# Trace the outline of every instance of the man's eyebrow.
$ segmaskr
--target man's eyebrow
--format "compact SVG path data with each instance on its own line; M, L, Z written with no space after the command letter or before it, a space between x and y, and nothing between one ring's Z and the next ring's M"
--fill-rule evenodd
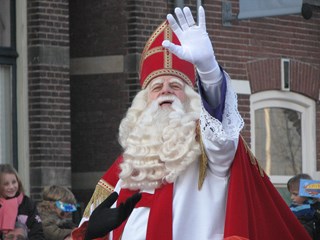
M151 88L156 85L162 84L164 81L163 79L159 79L152 81L150 84L150 86Z
M183 85L183 81L177 78L172 78L172 80L171 78L169 82L172 83L177 83L181 85Z

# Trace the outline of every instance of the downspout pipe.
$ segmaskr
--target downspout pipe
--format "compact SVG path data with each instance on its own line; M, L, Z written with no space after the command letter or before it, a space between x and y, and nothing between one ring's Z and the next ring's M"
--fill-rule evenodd
M178 7L182 9L185 5L184 0L175 0L174 3L174 8ZM202 1L201 0L197 0L196 3L197 20L198 23L198 10L201 5L202 5Z
M174 4L176 9L176 7L182 8L186 5L184 5L184 0L175 0Z

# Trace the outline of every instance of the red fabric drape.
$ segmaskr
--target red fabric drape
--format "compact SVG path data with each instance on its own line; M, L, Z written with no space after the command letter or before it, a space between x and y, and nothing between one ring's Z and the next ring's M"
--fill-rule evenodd
M172 221L173 223L172 214L173 188L173 184L167 184L162 187L158 189L156 189L154 194L142 193L142 199L137 203L136 207L150 207L150 212L148 220L147 232L146 236L146 240L172 240ZM121 189L117 203L117 207L122 202L123 202L129 197L137 191L131 191L127 189ZM121 236L125 226L126 222L125 221L122 225L113 231L113 239L119 240Z
M101 179L102 180L103 180L112 186L115 187L115 186L119 179L120 168L119 166L122 161L123 161L123 157L121 154L115 161L112 165L104 174ZM88 222L84 222L82 225L72 231L72 239L75 240L83 240L85 236L87 226ZM108 236L106 236L102 238L99 238L99 240L104 240L108 239ZM93 196L95 194L94 192ZM106 191L107 193L107 188Z
M120 155L111 166L104 174L102 177L102 180L106 181L109 184L114 187L115 187L119 179L119 175L121 170L119 165L121 164L123 160L123 156L121 155Z
M231 169L226 214L225 229L224 236L229 237L234 235L244 237L253 240L307 240L311 238L289 208L284 200L270 181L267 175L263 172L264 176L261 176L256 160L251 157L245 144L240 137L238 147L234 161Z

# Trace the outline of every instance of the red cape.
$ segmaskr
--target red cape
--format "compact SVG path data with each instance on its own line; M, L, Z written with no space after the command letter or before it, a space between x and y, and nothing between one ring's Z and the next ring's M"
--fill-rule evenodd
M293 239L300 240L307 240L311 238L304 228L297 219L279 193L270 181L269 178L259 166L257 161L242 138L240 138L238 148L231 168L226 214L225 229L224 236L229 237L235 235L254 240L289 240Z

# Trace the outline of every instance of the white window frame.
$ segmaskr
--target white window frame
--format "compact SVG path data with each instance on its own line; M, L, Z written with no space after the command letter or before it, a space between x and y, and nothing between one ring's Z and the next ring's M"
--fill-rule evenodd
M303 95L291 92L270 90L253 94L250 97L251 113L250 111L251 121L251 148L254 154L255 152L255 110L271 107L276 107L290 109L301 113L301 128L302 150L302 172L310 174L314 179L318 179L319 175L316 168L316 114L316 106L315 101ZM271 182L276 186L283 186L293 176L269 175Z
M26 194L29 195L30 191L30 185L29 148L29 123L28 118L29 114L28 99L28 66L27 49L28 51L27 42L27 1L16 0L16 48L19 55L16 62L17 66L17 133L18 137L17 141L18 149L18 167L19 175L23 183Z

